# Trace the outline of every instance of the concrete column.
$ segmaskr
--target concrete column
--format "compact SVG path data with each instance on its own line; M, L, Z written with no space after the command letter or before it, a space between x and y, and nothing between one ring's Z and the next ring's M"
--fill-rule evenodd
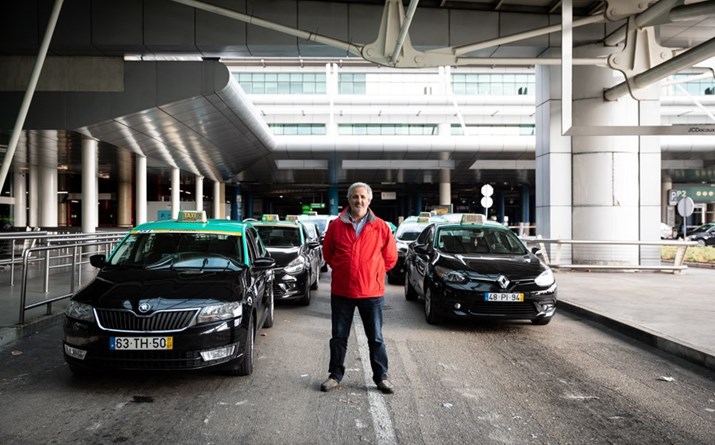
M178 168L172 168L171 187L171 199L172 219L177 219L180 209L180 172Z
M214 181L213 186L213 204L212 208L213 218L218 219L224 219L225 217L224 202L225 184L218 181Z
M119 228L129 228L133 226L132 221L132 158L131 153L123 149L116 150L117 162L117 224Z
M338 204L339 202L338 189L337 185L330 185L328 188L328 211L330 215L338 215L339 211Z
M58 173L57 164L58 154L56 149L42 150L38 159L38 174L39 204L40 209L39 220L39 226L47 228L56 228L58 225L58 198L57 194L58 188Z
M660 218L660 147L658 137L618 136L609 136L607 128L602 136L576 136L572 137L573 238L587 240L658 240L658 225ZM622 81L610 69L578 65L574 69L573 125L599 125L603 126L628 125L650 125L659 121L658 99L637 101L629 97L624 97L617 101L607 103L603 98L603 88L613 86ZM573 259L574 263L624 264L659 258L651 249L640 249L636 246L573 246ZM585 57L601 54L579 54Z
M137 154L135 157L135 223L137 225L147 222L147 161L146 157Z
M232 195L231 200L231 215L230 219L236 221L240 221L245 218L242 214L242 199L241 195L240 184L237 184L232 187L231 191Z
M81 229L83 233L95 233L98 219L98 201L97 178L97 158L98 144L96 140L84 137L81 142L82 170L82 179L81 188L82 192L81 211Z
M663 174L661 184L661 219L660 221L673 226L675 225L675 207L669 205L669 192L673 187L672 177Z
M201 211L204 209L203 200L203 185L204 177L199 175L195 176L195 184L196 206L196 210Z
M548 238L572 239L572 223L571 192L572 188L571 161L571 139L561 134L561 82L560 67L537 66L535 70L536 76L536 125L535 176L536 188L535 207L537 235ZM566 262L571 261L571 249L564 245L560 256ZM550 257L555 253L555 247L546 245Z
M530 220L530 188L528 184L521 184L521 191L520 195L521 199L521 204L520 208L521 212L520 219L518 222L529 224Z
M421 191L417 191L414 195L414 203L415 215L419 215L423 210L423 195Z
M441 168L439 172L439 205L452 205L451 196L451 173L450 169L446 168ZM449 160L449 153L444 152L440 154L440 160ZM440 124L440 135L442 132L442 124Z
M38 227L39 193L38 177L39 171L37 165L31 164L29 168L28 183L29 192L28 197L28 225L33 228Z
M495 192L494 197L494 210L495 214L491 216L495 216L498 222L503 223L505 215L505 192L500 190Z
M27 224L27 178L25 171L16 167L14 173L13 193L15 200L13 212L13 223L14 227L25 227Z

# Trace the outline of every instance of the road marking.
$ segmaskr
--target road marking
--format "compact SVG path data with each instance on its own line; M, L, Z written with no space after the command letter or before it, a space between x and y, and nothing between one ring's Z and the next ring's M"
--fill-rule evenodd
M377 442L377 445L393 445L397 444L395 433L389 413L385 402L384 395L378 391L371 389L374 384L372 380L372 369L370 364L368 343L364 331L364 327L359 316L359 312L356 312L353 319L360 358L363 366L365 384L368 389L368 400Z

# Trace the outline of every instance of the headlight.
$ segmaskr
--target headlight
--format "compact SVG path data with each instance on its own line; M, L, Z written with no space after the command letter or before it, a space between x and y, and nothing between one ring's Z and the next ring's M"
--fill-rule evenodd
M305 268L305 261L301 255L288 264L284 269L285 272L289 274L298 274L302 272Z
M93 307L91 305L71 300L68 306L65 311L66 316L72 318L79 320L90 322L94 322L95 320L93 311Z
M535 280L536 284L542 287L547 287L552 285L555 281L554 275L551 269L547 269L538 276Z
M468 281L468 277L464 274L458 271L439 266L435 266L435 274L439 277L445 281L449 282L458 283L463 283Z
M213 305L202 308L197 318L197 322L200 323L210 322L224 320L229 320L234 318L238 318L242 316L242 306L241 302L231 302L229 303Z

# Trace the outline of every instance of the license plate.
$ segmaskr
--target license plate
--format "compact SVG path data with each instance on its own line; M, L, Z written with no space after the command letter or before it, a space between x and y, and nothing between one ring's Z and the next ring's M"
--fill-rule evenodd
M169 350L173 349L173 337L169 336L170 337L110 337L109 346L111 350Z
M492 292L485 294L485 301L494 302L524 302L524 293L496 293Z

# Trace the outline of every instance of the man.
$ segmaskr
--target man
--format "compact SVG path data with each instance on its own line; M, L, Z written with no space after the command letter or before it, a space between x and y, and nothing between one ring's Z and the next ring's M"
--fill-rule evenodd
M373 195L370 186L360 181L350 186L347 194L349 205L329 226L323 242L323 253L325 261L332 268L331 303L332 337L330 341L330 352L329 377L321 386L321 391L329 391L338 388L345 372L344 364L353 315L356 307L360 315L368 342L373 379L380 391L387 394L394 392L394 387L388 377L388 358L382 335L382 312L385 292L384 281L386 272L396 265L397 258L396 243L386 222L376 216L369 208Z

